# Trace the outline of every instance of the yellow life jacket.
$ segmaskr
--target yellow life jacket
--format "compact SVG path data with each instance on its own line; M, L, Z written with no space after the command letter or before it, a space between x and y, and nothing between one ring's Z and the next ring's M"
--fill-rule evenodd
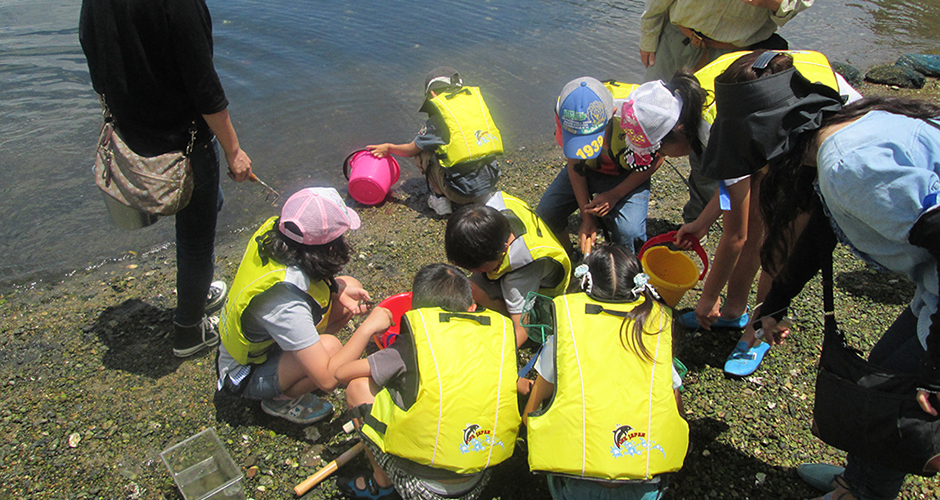
M500 133L493 121L489 110L478 87L462 86L457 91L442 93L429 100L437 112L441 115L450 135L448 143L438 147L437 154L440 165L446 168L465 162L503 154L503 145Z
M532 471L611 481L641 480L680 469L688 449L688 423L680 416L672 385L672 316L670 310L655 302L646 322L643 342L654 361L647 361L634 351L629 341L626 348L621 343L620 332L624 314L643 303L643 298L629 304L597 302L582 292L554 298L556 390L546 409L528 414L529 465ZM624 325L627 337L632 338L633 321Z
M242 314L255 296L284 280L287 270L286 266L270 259L262 259L259 250L259 239L274 227L278 217L274 216L265 221L251 238L236 274L226 303L222 310L220 318L220 330L221 340L226 349L239 364L260 364L266 361L268 350L275 340L271 339L261 342L250 342L244 335L241 322ZM307 293L308 302L311 306L318 329L325 328L329 315L331 295L336 286L322 280L310 284Z
M794 66L809 82L820 83L839 91L838 83L831 65L825 55L814 51L793 50L789 51L777 51L789 55L793 58ZM694 73L702 88L708 91L710 95L714 96L715 79L739 58L752 52L748 51L741 51L724 54ZM708 100L702 116L709 125L713 123L717 113L716 104L713 98Z
M403 317L401 335L409 337L398 339L414 346L414 352L402 353L405 358L413 354L418 377L413 403L407 408L399 407L386 387L377 394L370 413L364 420L362 432L384 452L424 465L463 474L475 473L504 461L512 455L521 419L518 410L516 382L516 355L514 327L508 318L492 311L454 313L438 308L424 308L408 311Z
M487 279L496 280L510 272L540 260L545 261L547 268L544 274L548 281L543 280L539 293L552 297L563 294L569 283L571 268L570 259L554 234L527 204L519 199L503 192L497 192L485 204L498 210L508 219L515 238L510 245L496 270L487 274Z

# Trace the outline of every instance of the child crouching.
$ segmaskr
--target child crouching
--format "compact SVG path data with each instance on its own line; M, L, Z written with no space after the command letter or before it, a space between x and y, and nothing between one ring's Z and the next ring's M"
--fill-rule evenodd
M688 448L688 425L681 415L678 388L681 383L674 369L670 310L656 301L637 258L622 246L613 243L596 246L586 261L587 270L579 269L575 276L583 275L582 292L553 298L554 334L547 338L536 365L539 373L525 409L531 471L548 473L548 484L554 500L589 498L655 500L661 498L665 484L663 474L680 470Z
M357 476L338 480L340 489L352 498L388 498L396 490L406 499L476 499L489 480L489 468L512 456L520 421L517 404L515 335L512 321L492 311L477 311L471 294L469 281L459 269L446 264L432 264L423 268L416 274L413 284L413 309L403 316L400 335L391 347L341 367L336 374L340 382L347 382L347 405L361 417L359 421L373 470ZM386 312L383 324L375 323L374 333L379 333L391 325L391 315L383 308L375 309Z

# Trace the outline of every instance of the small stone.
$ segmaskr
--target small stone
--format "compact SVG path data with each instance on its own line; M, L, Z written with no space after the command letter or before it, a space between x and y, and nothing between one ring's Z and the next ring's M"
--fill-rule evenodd
M256 476L259 472L259 468L256 466L252 466L247 469L246 474L247 478L252 478Z
M273 477L265 475L264 475L260 477L258 482L261 487L269 487L274 485L274 481Z
M757 473L755 474L756 484L759 485L763 484L765 481L767 476L766 474L761 472L762 473Z
M76 448L82 439L80 434L76 432L71 434L70 434L68 438L68 446L71 448Z
M711 452L707 449L706 449L702 451L702 456L705 457L709 457L711 454Z
M323 462L321 456L325 448L323 445L313 445L301 456L300 461L301 464L306 467L319 467Z
M314 426L309 426L304 429L304 435L307 440L311 442L315 442L319 440L321 436L320 431Z

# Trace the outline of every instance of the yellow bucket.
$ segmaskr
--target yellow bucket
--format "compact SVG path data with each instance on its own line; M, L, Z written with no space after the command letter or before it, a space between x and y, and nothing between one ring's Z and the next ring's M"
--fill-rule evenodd
M661 244L673 242L677 233L673 231L650 239L643 247L640 252L640 260L646 274L650 276L650 282L668 306L675 307L687 291L696 285L699 280L705 276L708 266L708 262L704 251L697 241L693 243L693 248L702 261L704 269L700 272L698 268L690 257L684 251L675 251L663 246L655 246Z

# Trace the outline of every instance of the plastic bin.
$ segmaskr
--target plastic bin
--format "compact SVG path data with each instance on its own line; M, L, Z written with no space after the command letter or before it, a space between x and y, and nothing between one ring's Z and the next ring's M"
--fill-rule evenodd
M186 500L242 500L246 498L241 482L243 475L219 439L214 428L208 428L161 452L160 456Z

